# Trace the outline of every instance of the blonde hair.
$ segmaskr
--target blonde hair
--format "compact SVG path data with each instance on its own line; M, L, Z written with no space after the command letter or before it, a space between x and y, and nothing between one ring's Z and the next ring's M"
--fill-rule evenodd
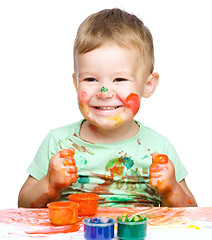
M154 66L154 52L153 41L152 36L148 28L144 25L142 21L134 15L122 10L115 8L113 9L106 9L91 15L84 20L79 27L78 30L74 45L74 58L75 60L76 54L80 54L89 52L101 46L105 43L109 41L114 42L122 47L129 47L129 45L136 46L142 55L147 68L149 74L153 72Z

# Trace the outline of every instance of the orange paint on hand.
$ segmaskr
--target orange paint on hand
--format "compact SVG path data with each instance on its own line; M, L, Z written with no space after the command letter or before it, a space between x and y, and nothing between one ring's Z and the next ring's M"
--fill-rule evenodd
M60 151L59 150L60 156L60 158L65 158L64 163L63 161L64 166L68 166L75 165L75 161L74 157L73 157L75 153L75 149L74 148L70 148L68 149L64 149Z
M169 159L167 155L154 153L152 155L152 163L150 167L150 172L149 176L150 178L149 182L152 187L157 188L158 191L159 189L159 192L163 192L163 194L167 194L173 191L172 190L172 189L169 182L165 179L163 178L164 172L168 170L168 168L166 164L168 163Z
M156 163L164 164L168 163L168 156L164 154L158 154L154 157L153 158L153 162Z
M78 182L77 181L78 177L79 178L77 174L77 169L74 157L73 157L75 153L75 149L74 148L70 148L68 149L64 149L60 151L59 150L60 158L65 158L63 162L63 164L66 168L67 167L65 171L69 173L69 178L68 180L72 183ZM61 184L55 184L55 188L58 189L62 188L61 187Z
M75 152L74 148L70 148L68 149L64 149L60 151L59 150L60 156L60 158L69 158L74 156Z

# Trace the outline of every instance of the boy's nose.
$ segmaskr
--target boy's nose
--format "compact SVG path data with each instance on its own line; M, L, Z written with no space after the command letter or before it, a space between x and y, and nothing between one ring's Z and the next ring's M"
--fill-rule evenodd
M112 98L114 95L113 91L112 91L107 88L103 86L103 88L102 86L100 90L96 95L97 97L106 98Z

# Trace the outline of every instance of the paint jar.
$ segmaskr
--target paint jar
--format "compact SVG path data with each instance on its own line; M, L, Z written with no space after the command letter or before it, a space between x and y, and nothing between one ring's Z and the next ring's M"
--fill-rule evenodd
M117 236L122 240L141 240L145 238L146 234L147 223L147 219L145 216L142 221L134 222L123 222L119 220L117 222Z
M91 193L75 193L73 194L68 196L68 197L71 202L75 202L79 203L79 207L78 214L79 216L86 215L94 215L96 212L98 208L98 202L99 196L97 194Z
M74 202L70 202L61 201L57 202L52 202L47 205L50 211L50 220L52 224L57 225L68 225L76 223L78 219L78 212L79 204Z
M83 219L84 227L84 236L86 240L93 240L97 239L98 240L100 239L109 240L114 238L114 229L115 219L106 217L89 217L91 218L87 218Z

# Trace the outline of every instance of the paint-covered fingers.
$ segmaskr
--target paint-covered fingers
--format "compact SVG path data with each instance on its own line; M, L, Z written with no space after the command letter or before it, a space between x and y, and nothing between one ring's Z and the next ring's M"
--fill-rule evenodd
M167 156L163 154L159 154L155 152L155 153L152 154L152 163L150 166L150 171L149 178L150 178L149 182L152 187L156 188L157 191L160 195L160 191L165 187L164 184L166 181L166 176L168 169L168 158Z
M155 188L157 187L158 183L158 179L156 178L150 178L149 182L152 187Z
M149 181L150 185L155 188L158 194L160 195L169 194L172 190L171 186L168 184L167 183L166 179L160 178L151 178Z
M78 178L77 171L77 169L74 157L75 151L73 148L68 148L70 149L64 149L60 151L59 150L60 158L64 158L63 160L63 164L66 170L66 171L69 175L68 184L66 185L71 185L73 183L77 182Z
M69 166L77 164L75 163L75 159L72 157L67 157L69 158L64 158L63 161L63 165L65 166Z
M60 151L59 150L60 158L69 158L74 156L75 152L74 148L70 148L68 149L64 149Z
M150 180L150 185L153 187L157 187L157 184L154 183L158 182L157 183L159 182L155 180L157 180L162 177L165 176L166 172L166 171L168 168L169 167L165 164L162 164L157 162L153 162L150 166L150 171L149 176ZM154 184L151 184L153 182Z
M76 183L79 177L77 174L70 174L70 184L69 185L73 184L71 183Z
M176 185L177 183L175 177L175 171L174 166L171 160L168 159L168 156L161 154L153 154L152 157L152 163L150 167L150 173L149 175L150 181L149 181L151 186L157 189L156 190L162 197L162 195L166 195L172 192L172 190Z
M64 166L68 166L75 165L75 160L73 156L74 156L75 152L74 148L70 148L68 149L64 149L60 151L59 150L60 158L64 158L63 161Z
M74 150L70 149L65 149L57 153L50 159L48 172L47 175L49 182L50 186L55 190L60 192L61 191L68 188L71 184L76 182L78 178L76 165L75 160L73 156L74 154Z
M152 159L153 163L157 163L164 164L168 163L168 159L169 160L167 155L154 153L152 155Z
M163 171L164 173L165 169L166 171L168 167L167 164L163 164L155 162L153 162L150 166L150 173L161 173L161 175Z
M67 173L72 174L76 174L77 173L77 169L76 165L70 165L66 167L66 169Z

